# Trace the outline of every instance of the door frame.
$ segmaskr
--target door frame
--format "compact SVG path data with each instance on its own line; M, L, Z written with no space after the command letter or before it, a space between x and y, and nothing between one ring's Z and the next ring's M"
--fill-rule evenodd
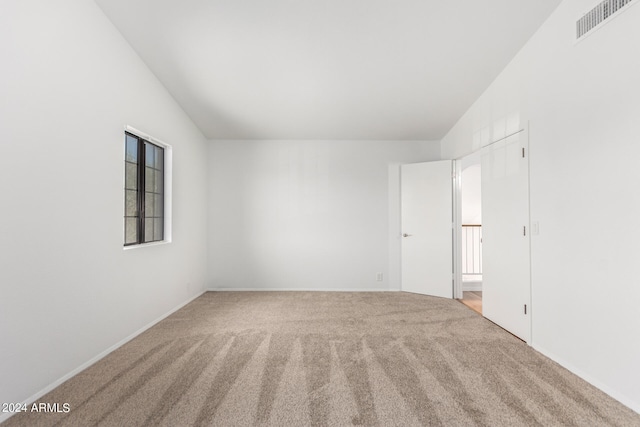
M531 145L529 127L529 122L525 119L521 124L520 129L496 140L484 144L463 156L454 159L454 175L455 175L453 187L454 230L453 255L454 277L454 285L453 294L455 299L461 299L463 295L462 286L462 255L461 251L462 223L461 200L462 196L461 177L464 160L473 155L479 155L482 149L495 143L502 141L519 133L523 133L527 139L527 143L528 151L527 156L529 180L528 202L529 210L529 224L527 224L530 235L532 230L531 225L530 158ZM533 298L531 294L530 302L529 331L529 338L528 345L532 345L533 339ZM529 263L532 264L531 253L532 240L529 236ZM533 283L531 275L532 270L530 267L530 291L533 295Z
M453 299L462 299L463 295L462 286L462 254L461 243L462 209L462 181L461 176L462 172L463 160L464 157L454 160L453 165L454 176L453 177L453 227L452 231L453 245L453 252L452 256L453 268Z
M478 149L457 159L454 160L455 167L454 196L453 194L454 206L454 252L453 256L454 272L454 299L463 299L462 262L462 227L463 223L462 218L462 172L468 167L476 164L480 164L481 160L480 152L481 148Z

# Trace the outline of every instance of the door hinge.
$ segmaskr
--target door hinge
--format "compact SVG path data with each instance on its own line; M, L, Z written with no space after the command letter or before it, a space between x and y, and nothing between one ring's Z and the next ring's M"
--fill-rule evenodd
M525 149L526 148L522 147L522 158L525 158Z
M527 312L527 306L525 303L524 308L524 313L526 316Z
M523 236L526 236L526 226L523 226Z

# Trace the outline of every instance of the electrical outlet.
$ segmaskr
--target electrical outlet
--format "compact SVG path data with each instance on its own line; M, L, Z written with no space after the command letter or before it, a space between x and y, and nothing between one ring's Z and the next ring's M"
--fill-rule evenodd
M380 282L383 281L383 274L382 272L378 272L376 275L376 281Z

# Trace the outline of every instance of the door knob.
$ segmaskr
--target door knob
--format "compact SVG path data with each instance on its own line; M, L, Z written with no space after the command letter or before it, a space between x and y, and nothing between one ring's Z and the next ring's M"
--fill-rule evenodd
M403 237L409 237L413 235L409 234L405 233L404 232Z

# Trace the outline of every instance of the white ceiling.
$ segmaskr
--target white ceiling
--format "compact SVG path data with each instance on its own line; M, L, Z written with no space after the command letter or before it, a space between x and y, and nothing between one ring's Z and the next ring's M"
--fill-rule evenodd
M421 140L440 139L500 72L558 4L559 0L172 0L95 0L106 14L206 136L211 139L242 139Z

